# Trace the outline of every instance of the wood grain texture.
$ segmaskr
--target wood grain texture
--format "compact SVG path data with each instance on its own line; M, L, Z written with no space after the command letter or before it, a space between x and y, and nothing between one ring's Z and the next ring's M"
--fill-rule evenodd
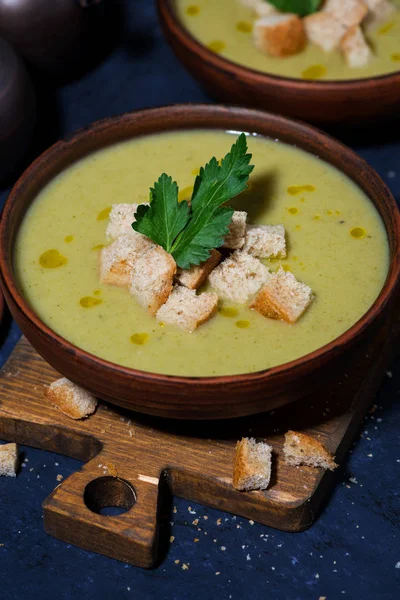
M175 0L158 0L158 10L162 27L166 37L177 57L191 74L200 81L211 95L221 101L259 108L318 124L367 125L399 115L400 97L400 72L367 79L357 79L345 81L307 81L276 76L254 70L230 61L218 55L196 40L183 25L177 15Z
M327 380L334 380L353 359L354 355L379 334L384 320L400 297L400 215L395 201L385 184L368 164L343 144L307 125L264 112L242 108L206 105L177 105L135 112L97 122L73 134L67 139L52 146L33 163L17 182L6 202L0 223L0 282L10 311L24 334L40 355L60 373L105 400L131 410L168 418L201 420L239 417L264 412L298 400L326 385ZM386 282L374 304L352 327L330 343L296 360L260 372L220 377L188 377L170 376L130 369L104 360L77 347L56 333L37 316L21 293L13 270L15 237L26 211L42 188L57 175L78 160L100 149L121 141L149 134L204 128L208 129L253 132L297 146L331 164L344 173L367 194L381 215L389 239L390 261Z
M158 531L158 515L172 494L245 517L273 527L289 531L300 531L311 525L335 480L335 474L308 467L295 468L287 466L282 459L283 433L289 428L306 432L321 441L342 463L356 431L375 393L395 347L399 327L388 319L375 343L364 349L349 371L333 384L328 383L324 391L287 407L258 416L218 422L173 421L139 415L102 403L92 417L82 421L72 421L43 399L43 387L58 377L57 373L39 357L26 340L21 341L0 373L0 438L64 454L87 462L82 469L61 483L43 503L45 531L59 539L122 561L143 567L153 567L157 561ZM273 473L270 488L264 492L238 492L232 488L232 469L236 440L252 435L273 445ZM134 506L119 517L98 514L98 509L107 505Z

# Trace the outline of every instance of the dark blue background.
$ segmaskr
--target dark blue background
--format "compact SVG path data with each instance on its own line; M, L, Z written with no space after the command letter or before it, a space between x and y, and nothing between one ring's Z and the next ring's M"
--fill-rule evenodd
M19 598L158 598L163 599L204 598L317 600L325 596L330 600L339 598L392 599L399 595L400 565L399 525L400 517L399 487L400 461L399 427L400 365L398 361L387 374L376 402L377 408L366 420L330 501L317 521L308 531L298 534L284 533L175 498L176 512L171 513L173 541L166 557L156 570L146 571L86 552L53 539L43 532L41 503L57 484L56 475L67 477L81 466L77 461L29 448L22 448L24 463L17 479L0 479L0 597L4 600ZM125 24L118 46L105 62L80 79L53 90L48 82L41 87L42 127L37 142L38 148L94 120L135 109L177 102L212 102L199 85L183 70L162 37L153 3L148 0L125 0ZM373 165L400 201L400 136L397 130L371 128L370 132L360 135L335 131ZM2 328L0 364L4 362L19 336L18 328L7 320ZM1 205L8 193L5 189L0 197ZM199 522L197 527L191 523L197 518ZM190 567L182 570L183 562Z

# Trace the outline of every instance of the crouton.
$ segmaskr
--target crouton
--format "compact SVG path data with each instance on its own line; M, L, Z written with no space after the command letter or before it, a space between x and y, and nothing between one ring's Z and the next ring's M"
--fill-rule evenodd
M363 32L359 26L351 27L343 38L340 46L349 67L354 68L358 68L366 66L371 58L372 54L371 50L365 39Z
M176 278L180 284L190 289L198 289L204 282L215 267L220 263L222 256L218 251L214 249L211 252L209 259L199 265L195 265L186 270L179 270Z
M328 13L346 28L349 28L360 24L367 15L369 10L367 5L364 0L346 0L344 3L343 0L326 0L322 11Z
M139 204L134 203L130 204L125 203L112 205L111 211L109 217L109 223L106 230L106 235L108 239L116 239L126 233L130 233L132 230L131 224L136 221L135 217ZM142 204L148 204L147 202Z
M286 258L286 251L285 230L282 224L274 226L268 225L248 225L246 229L246 239L242 250L257 258Z
M269 15L279 14L279 12L271 3L266 1L267 0L254 0L253 5L253 9L255 13L256 13L258 17L266 17L271 16Z
M370 10L363 24L368 31L372 30L379 25L390 19L397 10L397 8L388 0L364 0Z
M320 467L325 469L334 470L337 466L332 455L322 444L312 437L302 433L289 430L285 435L285 439L283 448L284 460L288 465L295 466L303 465L315 467Z
M151 248L156 246L150 239L131 229L131 232L118 237L115 241L101 250L100 255L100 282L107 285L113 285L121 287L129 287L131 280L131 272L135 261Z
M139 303L149 311L151 315L155 315L160 307L166 302L172 290L173 284L173 279L176 272L176 264L172 256L168 253L160 246L154 246L146 252L134 262L131 273L131 278L130 291Z
M260 288L265 284L271 275L267 267L257 259L248 254L241 251L235 251L231 256L226 259L218 266L212 272L209 277L209 281L211 285L221 297L225 298L239 304L244 304L257 293Z
M225 237L223 246L221 247L234 250L239 249L244 245L245 239L246 225L247 213L244 211L234 211L231 222L229 226L229 234Z
M12 477L16 477L16 473L18 468L18 449L15 443L6 444L0 445L0 476Z
M265 490L269 485L271 474L271 462L272 448L267 444L263 442L257 443L255 439L251 438L243 438L236 446L236 452L234 461L233 482L233 487L240 491Z
M189 289L183 286L177 285L174 288L166 303L158 310L156 317L158 321L174 325L186 331L193 332L197 327L211 318L215 313L217 308L218 298L217 294L213 293L204 293L197 295L195 290Z
M45 388L44 397L63 413L69 417L76 420L84 418L88 416L94 412L97 406L97 400L93 395L72 382L66 378L60 378Z
M263 17L255 21L253 32L255 45L261 51L275 57L284 57L299 53L306 46L306 37L303 22L298 15L289 13L287 14L273 14L269 16Z
M346 32L346 28L328 13L324 12L318 12L303 19L304 24L307 36L310 42L322 48L326 52L332 51L338 47L342 38Z
M280 319L292 324L296 322L302 315L311 303L314 298L311 288L304 284L297 281L293 274L289 272L285 272L281 267L277 272L270 275L265 285L258 293L250 307L268 318Z

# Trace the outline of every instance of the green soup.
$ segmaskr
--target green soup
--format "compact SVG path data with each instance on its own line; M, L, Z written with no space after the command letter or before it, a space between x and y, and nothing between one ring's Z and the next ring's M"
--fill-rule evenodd
M379 25L371 31L367 32L366 36L373 50L374 56L367 66L360 68L349 68L339 50L327 53L313 44L308 44L304 51L296 55L283 58L274 58L263 53L256 48L252 39L252 25L254 18L253 11L240 4L238 0L176 0L178 14L183 24L196 39L231 61L253 69L275 75L293 78L319 78L327 80L340 80L366 78L392 73L400 70L400 10L392 16L388 22ZM392 0L393 4L400 9L400 0Z
M334 168L299 149L261 137L249 136L248 143L255 169L251 177L249 190L233 201L235 208L248 211L248 223L285 225L288 245L288 258L282 261L264 261L273 271L282 265L314 290L316 300L296 325L268 319L245 307L224 303L215 317L192 333L159 323L138 305L126 289L99 285L99 247L107 243L105 233L109 208L112 203L141 202L148 200L148 189L163 171L178 181L182 190L192 184L198 168L214 155L219 158L226 154L234 140L231 134L212 131L186 131L145 137L116 145L93 154L64 171L43 189L27 212L16 241L15 268L22 293L39 317L56 332L79 347L112 362L146 371L185 376L206 376L236 374L257 371L301 357L331 341L350 327L369 309L381 290L387 274L389 254L386 232L375 207L360 189Z

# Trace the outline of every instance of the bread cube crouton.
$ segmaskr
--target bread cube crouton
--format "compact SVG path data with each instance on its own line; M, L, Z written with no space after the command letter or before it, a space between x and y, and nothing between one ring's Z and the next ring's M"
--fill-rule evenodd
M367 31L373 30L375 28L379 25L389 20L398 9L388 0L363 0L367 5L369 9L369 12L363 23L364 26Z
M345 59L349 67L354 68L359 68L367 65L372 56L371 50L365 38L361 28L358 26L350 28L341 41L341 49L345 57Z
M246 211L235 211L232 216L232 220L229 226L229 234L225 238L224 243L222 247L234 250L242 248L245 242L246 223L247 215Z
M270 275L264 287L260 290L249 307L269 318L280 319L292 324L296 322L302 315L311 303L314 298L311 288L304 284L297 281L293 274L280 268L277 272Z
M261 51L275 57L284 57L299 53L306 46L306 37L303 20L297 15L289 13L287 14L273 14L269 16L263 17L255 21L253 32L255 45Z
M275 6L265 0L254 0L253 5L253 10L254 10L258 17L265 17L279 13Z
M129 287L131 280L131 274L134 263L140 257L147 251L156 245L150 239L132 230L130 232L119 237L108 246L101 249L100 256L100 282L107 285L113 285L121 287Z
M106 231L107 238L113 240L126 233L130 233L132 230L131 224L136 220L134 215L137 211L138 204L135 203L131 204L124 203L120 204L113 204L109 216L109 222Z
M271 475L271 468L272 448L267 444L263 442L257 443L255 439L251 438L243 438L236 446L236 452L234 461L233 484L234 488L241 491L264 490L268 487Z
M346 28L352 27L360 24L367 15L369 10L367 5L364 0L344 0L326 0L323 9L323 11L328 13Z
M226 259L218 266L212 272L209 277L209 281L211 285L221 297L225 298L239 304L244 304L249 301L268 280L271 275L267 267L257 259L248 254L241 251L235 251L231 256Z
M187 331L192 332L200 325L210 319L216 311L218 302L218 296L214 293L204 293L197 295L195 291L183 286L177 285L174 288L166 303L158 310L156 317L158 321L169 324L175 325L180 328Z
M215 267L220 263L222 256L218 251L214 249L211 252L209 259L199 265L195 265L186 270L179 270L176 278L180 284L192 290L197 289L201 286Z
M146 308L153 317L162 305L166 302L172 290L173 284L173 279L176 273L176 264L172 256L168 253L160 246L154 246L148 250L134 262L131 274L130 292L142 306Z
M303 465L333 470L338 466L335 462L331 453L319 442L312 437L302 433L289 430L285 435L285 440L283 448L284 459L287 464L293 466Z
M307 36L310 42L322 48L326 52L334 51L339 45L341 40L346 32L346 28L338 21L332 17L329 13L323 12L317 12L303 19L304 24Z
M16 443L6 444L0 445L0 476L12 477L16 477L16 473L18 468L18 449Z
M286 258L286 251L285 230L282 224L273 226L269 225L248 225L246 229L246 239L243 248L243 252L246 252L257 258Z
M93 395L66 378L61 378L51 383L45 390L44 397L63 413L69 417L76 420L84 418L88 416L94 412L97 406L97 400Z

